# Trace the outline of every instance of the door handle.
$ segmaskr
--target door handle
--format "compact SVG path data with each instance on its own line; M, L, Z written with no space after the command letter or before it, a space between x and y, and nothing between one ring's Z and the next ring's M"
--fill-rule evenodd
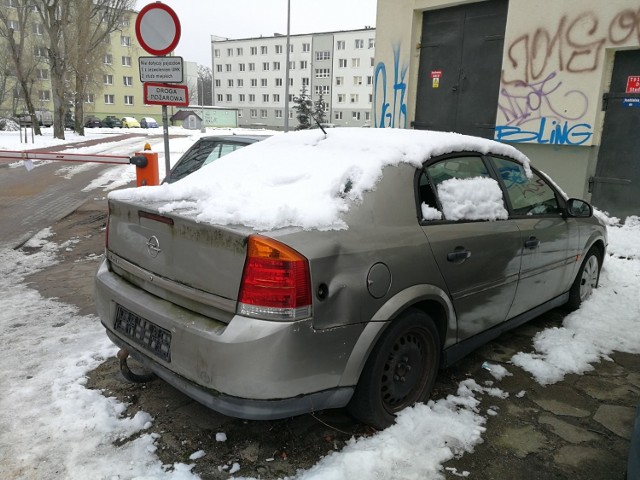
M525 242L525 247L528 249L534 249L538 247L540 243L540 240L533 236L528 238Z
M471 252L462 247L463 246L459 246L454 249L454 251L447 254L447 261L454 263L462 263L471 256Z

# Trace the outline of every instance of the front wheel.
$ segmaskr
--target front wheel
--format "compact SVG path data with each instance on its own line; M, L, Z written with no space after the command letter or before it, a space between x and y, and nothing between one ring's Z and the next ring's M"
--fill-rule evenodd
M593 289L597 288L598 284L601 267L601 263L598 250L593 246L588 252L578 272L578 274L569 292L569 299L567 303L568 307L572 309L577 309L585 300L591 296Z
M397 319L385 330L372 351L365 365L353 397L348 406L349 412L357 419L378 429L386 428L394 422L396 413L413 404L428 400L434 385L439 365L441 347L438 332L432 319L423 311L410 309Z

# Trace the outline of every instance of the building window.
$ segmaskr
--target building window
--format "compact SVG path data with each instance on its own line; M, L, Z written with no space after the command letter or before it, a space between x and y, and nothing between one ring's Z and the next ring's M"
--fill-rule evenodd
M127 47L131 45L131 38L128 36L121 36L121 46L127 46Z
M275 110L275 118L277 119L281 119L283 118L283 114L282 110Z
M215 82L215 87L221 87L221 81L220 79L216 79Z
M104 97L104 103L107 104L114 104L115 102L115 98L114 94L105 94Z
M268 117L268 111L265 109L261 109L260 112L260 117L264 119Z
M49 77L49 73L47 69L38 69L37 72L37 78L41 80L48 79Z
M275 53L277 54L281 54L283 53L283 49L282 45L276 45L275 48Z
M111 43L111 39L110 35L106 35L101 42L107 45L110 45Z
M250 117L253 118L257 118L257 109L250 109Z
M340 86L344 84L344 77L339 76L341 77L335 77L336 82L336 86Z
M375 62L374 57L371 57L370 60L370 65L372 68L375 64Z
M228 102L232 102L232 94L226 94L226 101Z
M283 85L283 81L282 78L276 78L275 81L275 86L277 87L281 87Z
M42 58L46 58L47 56L47 49L44 47L40 46L36 46L35 48L34 46L34 56L37 57Z
M242 47L238 47L237 49L236 47L236 52L237 56L242 56L243 54L243 49Z
M330 76L330 69L326 68L322 69L315 69L315 78L329 78Z
M280 70L280 62L273 62L273 70Z
M361 115L360 112L358 112L354 111L353 113L352 111L352 119L355 120L359 120L361 119Z
M360 49L364 48L364 40L362 39L355 39L355 44L354 42L355 49Z
M310 85L310 81L309 77L303 77L302 80L302 86L308 86Z
M254 47L250 47L250 55L257 55L257 47L253 46Z
M293 119L294 117L294 110L290 110L288 115L289 117L289 119Z
M273 94L272 97L274 103L279 103L280 101L280 95L278 94Z
M345 48L345 42L344 40L340 40L336 42L336 46L337 50L344 50Z
M220 57L220 50L218 49L214 49L214 57L216 58Z
M368 77L367 75L367 82L366 84L370 86L371 85L373 84L373 76L369 75Z
M339 68L346 68L347 66L347 60L345 59L339 59Z
M244 63L240 63L239 66L239 71L244 72L245 70L245 65Z
M132 63L132 61L130 56L122 56L122 66L124 66L131 67Z
M237 86L239 87L243 87L243 79L237 79Z
M303 70L304 70L308 68L308 61L304 60L300 61L300 69Z
M225 64L225 68L226 72L231 72L232 70L232 65L230 64Z
M103 84L108 85L112 85L113 83L113 75L111 74L104 74L103 77Z
M302 51L305 52L310 52L311 48L310 47L310 43L303 43L302 46Z
M222 102L223 100L223 96L222 94L218 94L217 93L216 98L218 102Z
M352 58L352 67L355 68L360 67L360 59L358 58Z
M232 79L228 79L228 87L233 87L234 85L234 80Z
M43 24L39 23L36 23L32 24L32 33L36 35L40 35L40 36L44 34L44 28Z
M242 110L238 110L237 114L238 118L242 118L243 117L243 113Z
M291 88L294 84L294 80L295 79L291 78L289 80L289 85ZM308 82L308 79L307 80Z
M125 95L124 98L124 104L129 106L134 105L134 96L132 95Z
M373 38L369 38L368 41L368 48L371 49L375 47L375 39Z
M123 76L123 82L125 86L133 86L133 77L131 76Z
M289 64L289 69L291 70L295 70L295 61L290 61Z
M261 87L267 87L268 85L268 80L266 78L262 78L261 81Z
M227 56L229 57L233 56L233 50L232 48L228 48L227 51Z
M268 52L267 46L262 46L260 47L261 53L262 55L266 55Z
M331 58L330 53L330 51L317 51L315 55L315 57L316 61L327 60L328 60Z
M111 54L105 54L103 58L103 63L107 65L111 65L113 61L112 56Z
M248 64L249 70L250 71L255 71L255 63L250 63Z
M15 32L19 32L20 30L20 26L18 22L13 20L8 20L6 24L9 31L10 30L14 30Z
M362 76L354 76L353 78L353 82L354 86L358 86L362 85Z
M294 45L292 44L290 44L290 53L293 53L294 51Z
M337 99L339 104L340 103L345 103L346 95L344 94L338 94Z
M262 70L264 71L268 71L269 69L269 62L263 62L262 66Z
M221 73L222 71L222 66L221 64L217 64L216 67L216 72Z
M359 95L357 94L351 94L350 97L350 103L357 103L359 100Z
M342 120L343 116L341 111L337 112L335 112L334 118L337 120Z
M263 94L262 99L263 103L268 103L269 101L269 94Z
M367 111L365 113L365 121L369 121L370 119L370 113L371 112Z
M368 97L368 102L371 103L372 103L373 99L373 94L370 93Z
M330 91L330 89L328 85L316 85L314 89L316 95L328 95Z
M50 91L48 90L41 90L40 92L39 90L39 95L38 97L40 101L50 101Z
M95 103L95 94L91 93L87 94L85 96L84 102L92 104Z
M245 94L239 94L239 102L243 103L244 101L245 103L245 98L246 98Z
M255 94L249 94L248 99L250 103L254 103L255 101Z
M251 80L250 78L250 83L251 87L257 87L257 79L253 78Z

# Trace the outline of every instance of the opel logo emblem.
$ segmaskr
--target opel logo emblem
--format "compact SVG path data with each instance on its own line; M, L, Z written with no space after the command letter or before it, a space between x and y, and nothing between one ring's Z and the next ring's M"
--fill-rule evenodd
M159 241L157 237L155 236L151 236L153 237L150 237L146 244L149 255L153 258L156 258L161 251Z

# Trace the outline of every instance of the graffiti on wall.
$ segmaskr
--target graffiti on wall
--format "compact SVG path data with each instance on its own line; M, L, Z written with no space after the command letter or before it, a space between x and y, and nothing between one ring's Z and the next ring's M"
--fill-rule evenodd
M387 97L389 91L387 88L387 65L383 62L379 62L375 68L374 75L373 106L374 104L373 119L374 125L379 128L407 128L407 116L406 95L407 91L406 76L408 68L407 62L401 65L400 54L400 44L393 47L393 84L391 88L392 94L392 98Z
M563 145L581 145L589 142L594 133L591 123L589 95L575 85L585 85L585 75L598 71L604 60L604 47L640 45L640 10L624 9L615 13L587 11L563 15L554 28L540 27L515 39L506 47L499 99L495 139L513 142L527 142Z

